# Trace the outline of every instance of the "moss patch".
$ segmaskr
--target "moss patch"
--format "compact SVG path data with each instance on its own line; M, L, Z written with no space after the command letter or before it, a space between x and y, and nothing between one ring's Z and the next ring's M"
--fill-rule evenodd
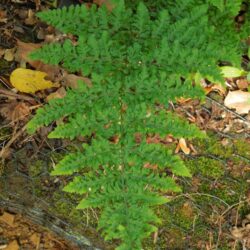
M196 159L192 159L185 162L186 166L190 169L192 174L194 175L196 174L200 174L206 177L210 177L217 178L223 176L225 169L224 171L224 166L220 161L213 159L205 157L199 157Z

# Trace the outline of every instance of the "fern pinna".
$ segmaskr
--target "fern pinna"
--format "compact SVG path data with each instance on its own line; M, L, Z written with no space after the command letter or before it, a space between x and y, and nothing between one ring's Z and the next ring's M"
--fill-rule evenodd
M52 100L40 110L28 124L28 131L33 132L41 126L50 124L54 121L63 118L62 122L49 134L49 138L76 138L80 136L92 136L91 142L82 145L78 152L67 155L56 167L51 175L71 175L78 172L73 181L64 188L65 191L82 194L84 198L77 208L99 207L103 211L98 224L106 239L121 239L119 250L138 250L142 248L142 240L156 230L156 224L160 221L154 212L153 208L168 201L164 194L182 190L175 182L175 176L190 177L190 173L180 158L159 144L147 143L148 136L155 134L162 136L170 134L177 138L205 137L204 133L172 113L166 111L169 101L174 101L179 97L203 98L204 94L198 82L201 77L218 81L222 79L217 63L221 61L228 61L239 66L239 43L241 34L234 31L234 17L240 9L241 1L187 0L173 1L149 1L141 2L116 0L111 11L104 6L100 7L93 5L89 8L84 5L38 13L38 17L65 33L74 34L76 41L66 40L62 43L57 43L46 45L32 53L31 57L35 60L39 59L46 63L56 65L60 64L70 72L77 72L91 78L93 87L80 82L77 89L68 89L66 97Z

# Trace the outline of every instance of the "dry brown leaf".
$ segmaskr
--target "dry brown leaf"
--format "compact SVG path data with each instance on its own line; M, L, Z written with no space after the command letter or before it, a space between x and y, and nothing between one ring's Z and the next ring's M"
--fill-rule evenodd
M43 45L41 44L29 43L25 43L18 40L17 43L16 61L20 62L21 64L26 63L28 63L37 70L44 72L48 75L48 79L49 79L55 82L59 81L58 76L60 76L59 79L61 76L61 70L59 66L48 65L43 63L40 61L36 61L32 60L29 58L29 54L34 50L39 48Z
M64 87L59 88L56 92L50 94L46 97L46 101L48 102L53 99L58 98L62 98L66 96L66 91Z
M77 88L78 86L78 81L82 81L88 85L89 87L92 86L92 83L90 79L85 77L79 76L72 74L65 74L65 76L63 78L66 87Z
M180 138L179 143L180 144L178 144L181 150L186 154L190 154L190 150L191 151L189 147L188 147L184 138Z
M245 114L249 112L250 108L250 93L239 90L235 91L229 91L224 101L225 106L229 108L235 109L237 113L241 114Z
M31 60L28 56L31 52L32 51L41 47L42 45L43 44L27 43L22 42L19 40L17 40L17 45L16 60L19 62L24 61L29 63L32 67L37 68L38 65L42 63L39 61L35 61Z
M247 79L243 78L244 79L238 79L236 82L237 85L240 90L247 89L250 84L250 83Z
M37 249L39 249L40 242L41 238L40 234L35 233L30 236L30 240L36 248Z
M7 23L8 19L7 18L7 11L5 11L1 9L0 10L0 23Z
M111 5L111 2L107 0L94 0L93 2L98 5L100 6L104 4L105 4L108 10L111 11L113 8L114 7L112 3Z
M204 89L206 94L208 94L213 91L218 92L219 94L224 96L226 92L226 90L222 85L218 84L213 84L213 85L205 87Z
M30 8L28 11L28 17L24 20L25 24L30 25L34 25L37 21L35 15L35 14Z
M15 215L11 214L7 212L4 212L3 215L0 216L0 221L1 221L7 224L12 227L14 226Z
M181 104L185 103L191 100L191 98L189 98L179 97L181 98L177 98L176 101Z
M26 120L28 116L30 113L30 109L28 105L24 102L11 101L13 102L9 102L1 106L0 110L0 114L8 120L12 122L13 123L17 123L15 122Z
M158 165L156 164L145 163L144 166L144 168L155 170L158 168Z
M18 244L16 240L12 241L4 250L19 250L20 249Z

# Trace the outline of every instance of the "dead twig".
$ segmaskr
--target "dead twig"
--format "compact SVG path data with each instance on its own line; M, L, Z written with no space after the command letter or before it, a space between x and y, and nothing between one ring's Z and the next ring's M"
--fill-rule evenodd
M28 101L34 101L34 98L26 95L21 94L23 95L21 95L13 92L13 91L2 89L0 89L0 97L6 97L10 96L10 97L23 100Z
M6 150L8 150L15 140L20 136L21 136L21 135L26 129L26 125L24 125L17 133L16 132L4 147L3 147L0 153L0 158L3 158L3 156Z

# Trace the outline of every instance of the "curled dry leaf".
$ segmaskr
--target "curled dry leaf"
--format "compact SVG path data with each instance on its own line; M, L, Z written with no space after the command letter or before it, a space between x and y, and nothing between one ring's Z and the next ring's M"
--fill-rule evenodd
M10 77L10 81L13 86L18 90L22 92L29 93L34 93L37 91L42 90L53 87L57 86L50 81L44 79L47 75L46 73L39 71L32 70L28 69L18 68L11 73Z
M184 138L182 138L180 139L178 144L180 149L186 154L190 154L190 148L188 147Z
M250 93L239 90L235 91L229 91L229 92L224 101L225 106L229 108L235 109L237 113L242 114L246 114L249 112L250 108Z
M213 84L213 85L205 87L204 89L206 94L208 94L213 91L217 92L221 95L225 95L226 90L225 89L222 85L218 84Z

